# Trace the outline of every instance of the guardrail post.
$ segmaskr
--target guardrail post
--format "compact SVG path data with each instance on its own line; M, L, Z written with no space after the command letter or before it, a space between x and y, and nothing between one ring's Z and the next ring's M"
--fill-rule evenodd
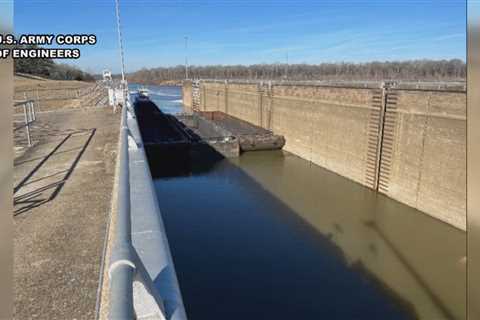
M29 121L27 111L27 103L25 103L23 104L24 114L24 118L26 130L28 146L30 147L31 145L31 139L30 134Z
M37 103L37 107L40 111L40 103L39 92L37 88L36 93L36 99L37 97L36 101Z
M224 91L225 99L225 113L228 114L228 89L229 85L228 84L228 80L225 80L225 93Z
M32 123L34 121L33 110L33 101L28 101L27 104L29 112L30 123Z
M36 117L35 106L33 102L34 101L31 101L31 105L32 111L33 121L36 121Z

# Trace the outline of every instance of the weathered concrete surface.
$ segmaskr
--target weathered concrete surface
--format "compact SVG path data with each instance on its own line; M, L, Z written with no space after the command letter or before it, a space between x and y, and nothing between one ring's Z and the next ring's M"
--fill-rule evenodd
M466 167L466 92L459 91L395 89L387 91L380 88L364 88L340 86L289 85L276 84L271 86L245 83L228 83L201 81L200 90L200 111L221 111L285 136L286 142L284 149L314 163L384 194L461 229L466 230L466 189L465 185Z
M403 90L392 90L387 95L387 105L383 141L381 167L379 173L379 191L395 199L436 217L461 229L466 230L466 94L461 92L412 91Z
M184 81L182 87L182 93L183 103L186 108L187 106L187 110L192 108L192 82L190 81Z
M113 114L110 108L90 108L39 114L32 133L36 144L23 155L15 160L14 169L14 223L15 227L14 242L14 269L15 297L14 313L15 319L94 319L95 315L98 286L106 227L110 210L118 136L119 114Z
M376 159L369 156L373 147L374 156L379 142L377 132L371 137L371 122L379 112L379 107L373 100L378 90L371 89L292 86L276 86L269 90L264 88L260 89L255 84L229 84L227 90L225 84L217 83L202 83L200 93L204 95L202 102L202 110L213 111L219 110L241 119L270 130L277 134L285 136L286 142L284 149L312 162L369 187L375 187L369 168L376 165Z

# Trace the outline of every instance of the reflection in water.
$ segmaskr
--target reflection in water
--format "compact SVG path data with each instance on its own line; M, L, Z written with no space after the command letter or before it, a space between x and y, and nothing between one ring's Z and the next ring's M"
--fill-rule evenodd
M465 315L465 267L461 261L465 254L465 234L420 212L384 197L346 179L289 154L280 152L249 152L236 159L222 160L205 170L198 168L189 176L155 180L156 187L189 319L413 319L463 319Z
M326 170L285 152L248 152L237 159L224 160L202 157L203 163L197 162L190 176L155 180L155 184L189 320L282 319L375 319L465 319L466 288L465 255L465 233ZM182 112L180 88L151 86L152 98L165 113Z
M252 153L240 158L238 162L240 167L276 197L282 200L318 232L332 235L332 240L340 247L348 261L361 264L380 281L414 306L419 319L465 319L465 292L466 284L464 259L465 255L465 233L407 206L385 197L294 156L286 156L282 154ZM272 162L277 163L273 169ZM270 159L277 158L277 162Z

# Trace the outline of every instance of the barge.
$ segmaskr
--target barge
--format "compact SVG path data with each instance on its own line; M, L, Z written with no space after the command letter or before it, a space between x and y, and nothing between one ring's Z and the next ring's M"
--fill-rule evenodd
M284 136L276 135L271 131L241 120L221 112L199 112L188 115L172 115L164 113L148 98L148 93L140 89L136 94L133 105L153 177L165 177L186 174L192 171L192 167L203 163L205 159L238 157L242 152L260 150L270 150L281 149L285 143Z

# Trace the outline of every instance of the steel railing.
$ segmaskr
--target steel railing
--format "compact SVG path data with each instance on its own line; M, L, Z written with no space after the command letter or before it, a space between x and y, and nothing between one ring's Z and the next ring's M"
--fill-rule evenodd
M228 79L212 78L200 78L188 80L198 86L200 82L206 82L222 84L250 84L275 86L284 85L330 87L368 88L366 89L377 88L381 88L384 84L391 88L418 90L458 91L466 91L466 81L425 81L403 80L388 79L382 80L306 80L278 79L274 80L270 79L236 79L232 78Z
M109 269L110 283L110 302L109 319L134 319L133 296L133 278L135 271L135 259L133 253L131 234L130 203L129 161L128 144L127 108L125 106L122 110L120 140L119 167L118 192L117 191L118 203L115 231L115 238L111 256L111 261Z
M29 148L32 144L31 131L30 125L36 120L36 115L34 101L32 100L24 100L22 101L18 101L13 104L15 108L19 107L23 107L24 122L21 126L15 127L14 131L19 129L24 128L26 129L26 133L27 141Z
M103 87L98 83L94 84L86 87L75 87L53 88L39 88L33 89L19 90L15 92L15 97L22 97L26 100L29 99L33 99L39 111L41 102L46 102L63 100L67 100L82 99L87 98L95 92L98 88Z
M110 281L109 308L108 318L112 320L123 319L166 319L163 299L155 287L132 242L132 231L130 173L130 151L139 151L139 143L134 139L129 127L128 118L135 118L128 95L128 91L124 90L125 103L122 108L121 118L118 183L117 196L118 205L114 233L114 240L110 257L110 262L108 272Z

